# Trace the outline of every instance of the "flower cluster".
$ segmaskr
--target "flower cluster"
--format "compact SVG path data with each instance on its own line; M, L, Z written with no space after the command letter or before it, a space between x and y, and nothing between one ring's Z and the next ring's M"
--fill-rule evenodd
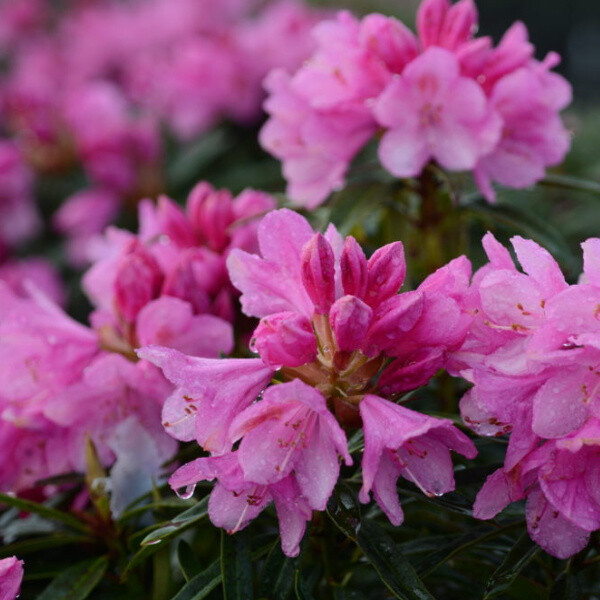
M525 188L543 177L546 167L560 163L569 149L570 139L558 113L570 103L570 84L550 70L559 62L558 55L550 54L541 63L533 58L534 48L528 41L525 26L517 22L506 33L496 48L488 37L473 38L478 16L473 0L463 0L452 6L448 0L424 0L418 11L416 36L398 20L373 13L360 21L344 11L335 20L324 21L313 29L318 50L292 77L280 69L272 71L265 82L270 95L264 105L270 117L261 133L262 146L283 162L283 171L288 183L288 194L297 204L311 208L321 203L331 191L342 187L351 159L376 135L382 135L378 155L383 166L395 176L403 178L418 176L430 160L451 171L472 170L480 190L491 201L494 197L492 180L513 188Z
M217 479L208 507L212 522L232 532L241 529L273 500L279 517L284 553L295 555L312 510L324 510L340 473L339 457L352 464L345 431L362 428L364 438L362 502L369 502L370 491L393 524L401 524L403 517L396 490L396 481L401 475L429 495L442 494L454 488L450 449L472 458L476 451L471 442L448 421L424 415L393 402L404 392L424 384L446 363L446 355L463 343L471 318L460 309L461 298L468 288L470 264L460 257L432 275L417 290L398 294L406 271L402 244L397 242L377 250L368 261L354 237L343 239L332 225L324 235L314 232L304 218L286 209L268 213L258 229L259 255L237 249L232 251L227 262L232 283L240 290L243 312L261 319L249 345L259 358L214 360L190 357L172 349L149 346L138 351L139 356L158 365L177 388L164 405L163 425L179 440L195 440L212 455L184 465L170 479L171 486L189 496L199 480Z
M174 453L176 444L161 428L160 411L172 388L156 367L138 359L133 350L142 345L159 344L197 356L215 358L233 349L234 292L226 274L225 261L232 248L256 249L256 217L274 206L271 196L249 190L235 198L202 182L192 191L187 206L187 215L171 200L162 197L156 206L148 201L140 206L141 230L139 235L116 229L108 230L105 245L97 249L103 255L84 277L84 288L97 308L91 316L91 329L73 321L38 290L29 285L30 299L19 298L5 286L0 289L0 356L4 367L0 371L0 438L7 458L0 467L0 490L20 491L49 476L85 468L83 447L88 436L93 440L102 463L112 466L112 507L116 513L159 473L160 465Z
M461 402L461 413L466 424L482 435L510 435L504 466L489 477L475 501L474 515L484 519L491 518L511 502L527 498L526 513L530 537L551 554L563 558L573 555L586 545L591 532L600 529L599 465L600 451L599 391L600 387L600 239L590 239L584 243L584 274L578 284L568 286L558 265L546 251L533 242L516 236L511 241L524 273L517 270L507 250L489 233L483 241L490 262L476 273L465 305L475 318L464 345L454 356L453 368L474 385Z
M143 2L94 2L77 4L58 11L38 2L9 2L0 7L0 51L7 70L0 83L1 107L5 128L17 140L29 162L40 172L62 172L78 164L83 166L90 187L70 198L55 219L58 231L76 239L69 245L72 260L82 265L88 261L83 232L76 228L85 213L85 231L98 234L115 219L122 202L155 195L162 190L163 154L161 128L168 128L180 142L190 141L225 118L244 124L255 122L261 116L262 78L273 66L294 70L314 47L308 33L322 13L306 6L299 0L272 0L260 8L255 0L221 0L216 4L209 0L150 0Z
M18 560L16 557L11 557L0 560L0 600L14 600L18 597L23 575L23 562Z

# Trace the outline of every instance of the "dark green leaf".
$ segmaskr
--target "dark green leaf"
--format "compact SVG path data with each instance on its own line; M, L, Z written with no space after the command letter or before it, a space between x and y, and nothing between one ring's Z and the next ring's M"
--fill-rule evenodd
M343 484L338 484L335 489L327 505L327 513L335 524L345 535L356 541L356 530L360 523L360 506L354 492L347 486Z
M30 539L17 542L0 547L0 558L14 555L22 557L30 553L51 548L56 548L71 545L90 543L92 540L85 536L70 534L56 534Z
M294 589L297 600L315 600L304 577L302 573L298 569L295 574Z
M0 493L0 505L4 504L10 506L15 507L23 511L37 514L50 520L58 521L76 530L85 532L89 531L88 527L83 523L68 513L51 508L45 505L20 498Z
M279 600L285 600L291 592L294 582L294 573L297 560L284 555L281 549L279 539L277 539L267 558L261 574L258 591L258 598L273 598Z
M177 550L177 556L181 570L185 578L188 582L202 571L201 565L195 557L194 552L189 543L184 540L180 540Z
M572 191L582 192L600 195L600 183L595 181L582 179L558 174L548 173L546 177L538 183L543 186Z
M487 582L484 600L494 597L508 589L526 565L533 559L540 549L529 537L525 531L506 556L502 563Z
M549 600L581 600L582 596L580 587L576 576L568 571L566 571L559 575L551 590Z
M222 530L221 537L221 571L223 583L223 592L224 600L252 600L254 596L253 591L252 568L251 556L249 547L246 536L246 531L241 532L234 535L229 535Z
M217 560L202 572L192 578L171 600L202 600L208 596L221 582L221 569L220 560Z
M140 564L160 549L164 543L171 540L187 530L193 527L207 515L208 503L208 498L204 498L193 507L185 511L170 521L166 524L162 524L156 529L144 537L141 543L142 546L133 557L127 566L123 575L124 577L136 566Z
M388 535L383 529L370 520L363 520L358 530L357 542L362 551L375 568L381 579L396 598L404 600L435 600L418 576L412 566L401 552L400 548Z
M54 580L50 584L38 598L37 600L83 600L89 596L102 579L108 567L108 557L101 557L97 559L83 562L77 564L65 571Z

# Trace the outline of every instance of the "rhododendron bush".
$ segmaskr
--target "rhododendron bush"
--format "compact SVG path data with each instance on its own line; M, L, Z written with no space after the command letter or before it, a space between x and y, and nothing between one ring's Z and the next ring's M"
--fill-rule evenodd
M496 40L484 33L475 0L397 0L389 4L395 15L360 12L354 4L324 8L297 0L67 0L7 0L0 5L0 487L0 599L99 600L327 600L544 598L550 600L600 597L600 243L594 151L585 146L587 115L576 106L558 54L537 50L525 24L517 21Z

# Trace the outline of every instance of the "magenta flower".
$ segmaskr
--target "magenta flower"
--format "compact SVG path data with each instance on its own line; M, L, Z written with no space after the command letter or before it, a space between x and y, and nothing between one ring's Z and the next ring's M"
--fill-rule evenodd
M211 360L188 357L169 349L151 347L139 349L139 356L159 366L177 389L166 403L163 415L168 432L182 440L194 439L214 455L183 466L171 479L172 488L184 488L206 478L218 481L211 497L211 519L232 532L248 524L273 498L279 517L285 553L294 553L311 510L323 510L338 479L341 459L351 466L344 429L364 428L365 442L362 501L368 502L370 489L394 524L402 521L397 496L391 499L391 473L403 475L429 493L442 493L454 488L450 448L472 457L475 447L450 422L421 415L386 400L426 383L445 364L448 351L460 348L472 318L460 308L468 287L470 266L466 258L457 259L427 279L418 290L399 294L406 272L402 243L396 242L376 251L368 261L354 237L343 240L332 225L324 234L314 233L305 218L285 209L268 213L258 227L259 255L234 248L227 261L231 279L240 292L244 313L262 318L249 344L260 358ZM423 447L430 457L405 469L397 462L415 447ZM282 517L282 493L292 513Z
M18 560L16 557L11 557L0 560L0 600L14 600L18 597L23 576L23 561Z
M454 490L453 467L449 450L453 450L473 459L477 452L472 442L456 429L450 420L432 418L390 402L377 396L367 395L359 405L364 430L365 448L362 462L363 484L360 495L361 502L369 502L369 493L372 489L377 502L393 524L400 525L404 518L398 499L396 488L397 479L401 476L415 484L427 496L441 495Z
M383 167L400 178L417 177L432 159L450 171L472 171L478 185L488 200L494 200L492 181L521 189L543 178L546 168L560 163L569 149L569 136L558 114L570 103L570 86L562 77L550 71L559 58L552 53L542 62L537 62L525 28L520 22L512 26L496 48L489 37L473 38L477 23L477 10L472 0L462 0L453 5L447 0L423 0L417 15L417 37L397 20L372 13L360 21L344 11L336 19L322 22L312 31L317 44L313 55L292 76L276 70L267 77L268 98L264 107L270 116L261 133L262 146L282 161L288 195L296 204L311 208L323 202L331 192L342 187L352 160L374 135L382 135L378 153Z
M238 461L238 456L236 452L225 455L198 459L179 468L169 481L174 490L183 489L184 496L192 495L195 484L200 481L218 479L209 499L209 513L211 520L216 526L224 528L230 533L234 533L244 528L252 519L256 518L272 500L278 514L282 543L282 548L287 556L296 556L299 552L299 545L306 527L306 522L312 518L312 511L301 495L293 475L289 475L273 484L265 485L248 481L244 475Z
M490 519L511 502L526 498L528 527L531 538L554 556L565 558L579 551L586 545L590 532L600 529L600 514L595 489L597 446L599 391L597 371L600 360L598 313L598 239L584 242L584 274L579 284L568 286L555 260L534 242L517 237L511 240L524 273L517 270L506 250L488 233L484 243L490 262L475 274L470 292L466 295L465 307L476 316L462 348L454 354L454 368L475 385L461 400L461 413L466 424L482 435L510 435L504 466L489 478L477 497L474 516Z

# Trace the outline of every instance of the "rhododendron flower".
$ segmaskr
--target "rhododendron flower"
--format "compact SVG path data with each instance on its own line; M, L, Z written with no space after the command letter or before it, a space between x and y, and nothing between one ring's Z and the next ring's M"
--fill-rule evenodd
M84 277L84 288L97 310L92 314L92 322L101 334L106 347L131 354L136 347L151 344L164 345L197 356L218 356L231 350L233 343L230 321L234 318L234 292L228 280L225 265L226 258L233 248L239 247L253 250L256 245L256 217L274 206L274 199L266 194L246 189L235 200L227 190L216 190L206 183L200 183L189 195L185 212L169 198L161 197L156 205L148 201L140 205L140 231L138 235L109 228L104 246L98 245L99 258Z
M535 61L525 28L520 22L511 27L496 48L489 37L474 38L478 16L473 0L461 0L453 5L447 0L423 0L417 15L417 37L397 20L372 13L359 21L346 12L339 13L336 20L321 22L313 31L317 47L311 58L292 76L274 70L265 82L269 95L264 108L270 116L261 133L262 146L282 161L290 198L297 204L311 208L323 202L332 191L342 187L351 161L375 134L382 134L378 153L383 166L393 174L402 178L419 176L427 163L433 160L450 171L473 171L476 182L487 199L494 200L493 181L515 188L528 187L543 177L546 168L562 161L569 147L569 136L558 114L570 103L570 86L563 78L549 70L559 62L556 54L550 54L543 62Z
M402 77L393 81L380 96L375 107L375 115L379 123L388 129L382 139L379 151L382 164L391 172L400 177L410 177L420 174L426 163L433 159L446 169L458 171L471 169L497 145L502 125L497 113L492 110L482 89L475 81L460 75L460 68L457 58L449 51L434 47L427 50L404 69Z
M21 583L23 576L23 562L14 557L2 559L0 561L0 600L15 600L19 594Z
M474 515L489 519L512 501L527 498L528 529L532 538L553 556L565 558L579 551L586 545L590 532L600 529L595 463L597 456L599 386L597 373L600 360L598 313L600 294L598 271L599 241L593 238L584 243L584 274L578 284L568 286L555 260L534 242L515 237L512 243L524 273L517 270L507 250L488 233L483 242L490 262L475 274L471 290L465 296L465 308L474 314L473 324L462 348L454 354L452 367L475 385L461 401L461 413L466 424L482 435L510 435L504 466L490 477L477 497Z
M38 232L41 224L40 217L34 204L33 181L33 175L18 148L14 143L4 139L0 144L0 260L6 247L14 247L26 241Z
M203 359L188 357L173 350L151 346L138 350L139 356L157 365L178 388L164 406L165 428L181 440L196 439L212 456L181 467L171 479L172 488L186 488L201 480L216 478L218 482L211 498L211 519L232 532L243 527L273 498L280 518L284 552L294 554L310 510L323 510L339 477L339 458L352 465L343 428L364 427L365 442L363 502L367 502L370 488L395 524L403 520L397 498L392 501L388 483L393 462L396 478L401 473L429 493L442 493L454 487L449 451L453 449L471 457L476 452L470 441L447 421L421 415L388 401L400 393L426 383L445 362L448 350L460 348L471 319L459 306L467 288L471 265L461 257L431 276L415 291L398 294L406 272L402 245L398 242L377 250L368 261L354 238L343 239L332 225L325 234L315 233L304 218L286 209L269 213L258 226L259 255L235 248L227 258L231 280L242 293L241 302L245 314L262 318L249 345L260 357L252 359ZM292 514L281 517L281 486L285 487ZM382 440L382 428L389 428L389 435ZM427 450L411 454L413 447Z
M13 292L22 297L29 297L32 287L41 291L58 305L63 305L66 298L66 293L64 285L52 264L43 258L34 257L19 260L11 259L0 265L0 281L4 282Z

